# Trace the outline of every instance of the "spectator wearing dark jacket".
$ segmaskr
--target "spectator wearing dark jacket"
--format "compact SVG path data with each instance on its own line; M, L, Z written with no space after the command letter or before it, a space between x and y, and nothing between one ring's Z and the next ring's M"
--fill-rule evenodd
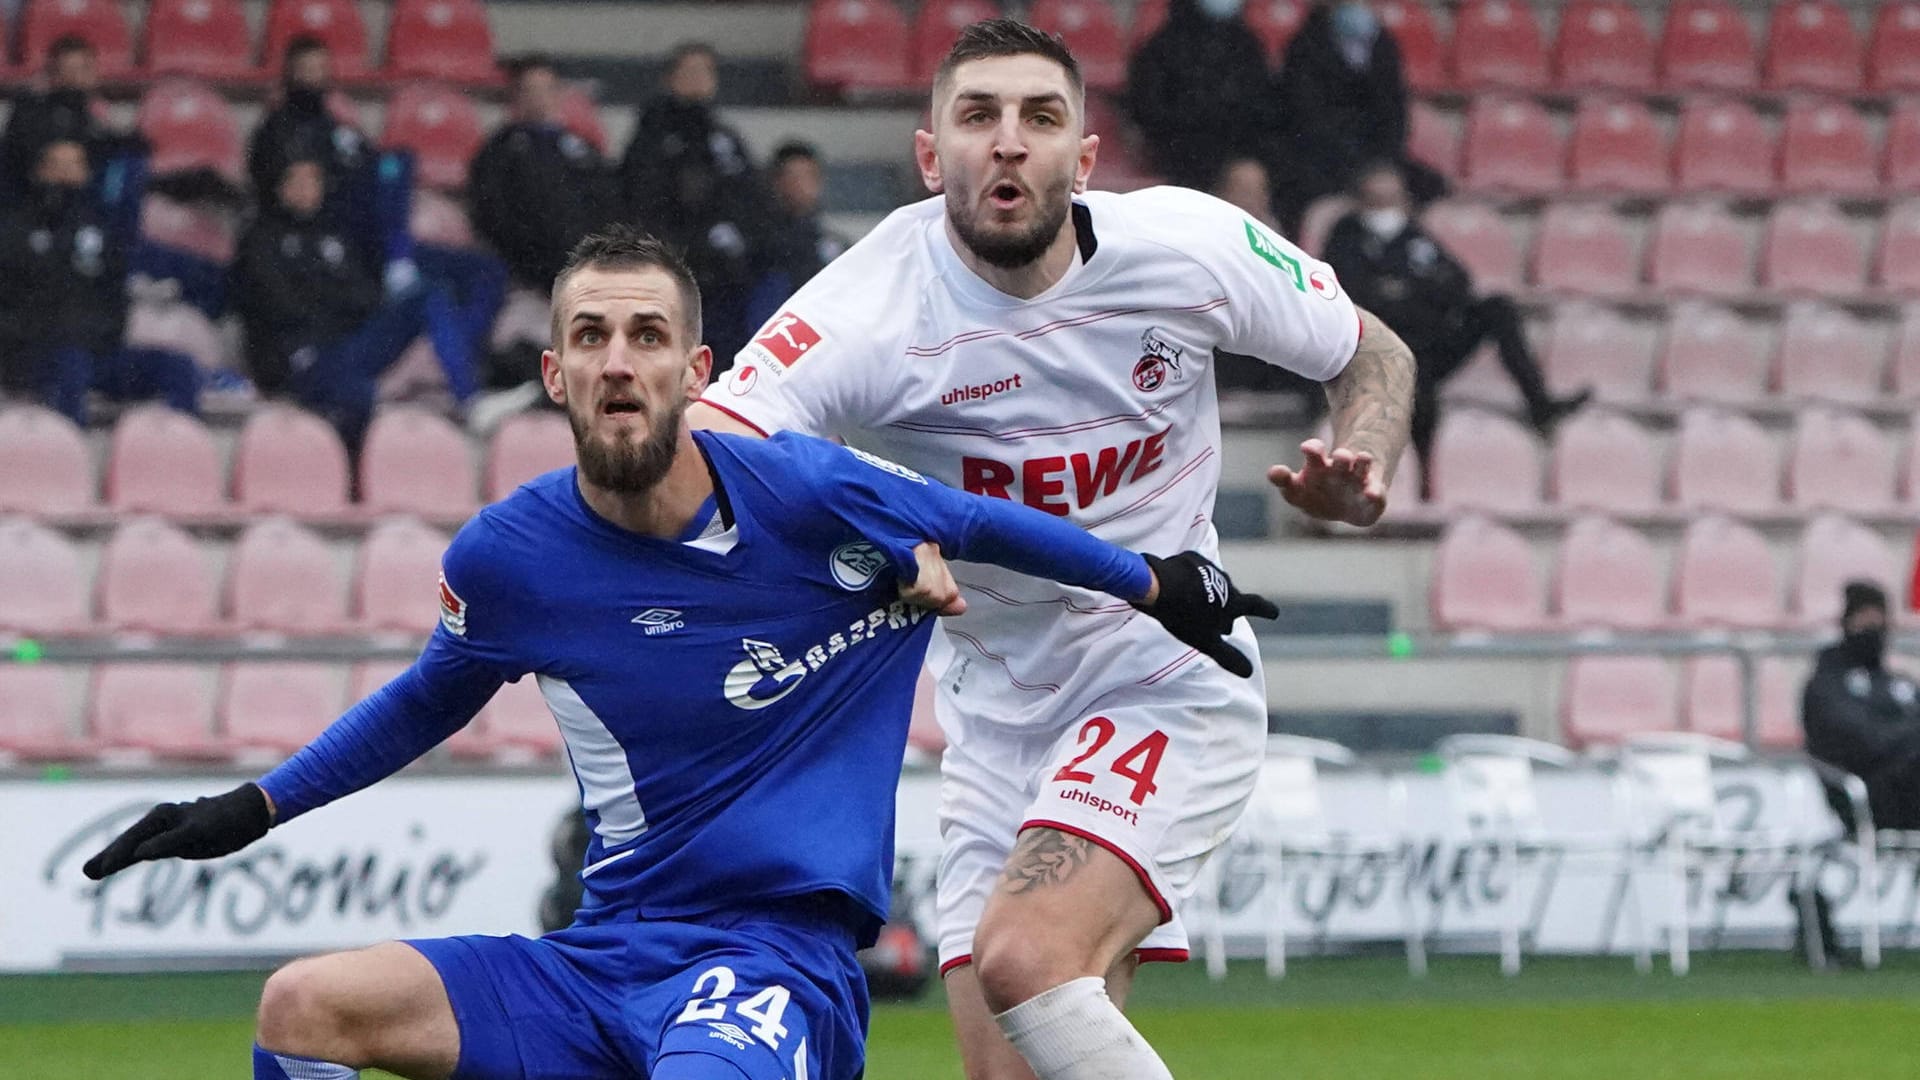
M773 199L773 222L767 234L763 263L770 275L780 278L776 288L790 295L848 248L848 241L825 228L820 217L823 177L817 151L807 143L792 140L776 149L769 170L769 186Z
M1445 192L1444 178L1406 157L1409 103L1399 48L1365 0L1317 4L1290 41L1281 63L1276 95L1281 143L1275 163L1281 222L1295 230L1306 207L1316 198L1348 189L1364 166L1382 160L1400 165L1417 202L1423 204Z
M90 169L87 151L78 140L57 139L42 146L26 191L0 213L0 374L9 390L42 399L84 426L88 390L97 389L119 399L160 397L182 411L196 411L199 377L191 357L167 351L123 348L128 306L125 249L89 195Z
M465 317L442 289L426 284L417 273L389 284L363 258L347 233L325 213L325 166L319 161L295 161L288 166L271 201L242 239L232 272L233 294L245 328L251 374L263 394L288 393L335 424L351 451L356 453L374 410L377 378L394 364L416 336L429 335L454 396L463 400L474 392L473 353L485 326Z
M1886 668L1885 656L1889 627L1887 597L1882 589L1868 582L1852 582L1845 587L1840 641L1822 650L1803 692L1802 717L1807 751L1813 758L1860 777L1866 784L1869 806L1876 828L1920 829L1920 688L1914 680Z
M322 162L328 174L329 201L337 203L342 193L352 191L365 177L376 156L366 135L354 124L330 111L327 98L333 87L331 50L322 39L304 35L293 38L285 49L282 82L275 107L265 115L251 137L248 153L248 175L259 202L269 201L288 165L297 160Z
M1275 135L1271 84L1261 43L1241 19L1241 0L1171 0L1166 23L1143 45L1130 62L1126 99L1128 111L1144 137L1154 169L1173 183L1206 191L1229 159L1246 156L1267 159Z
M590 144L560 123L560 86L550 61L538 56L523 58L509 65L512 87L508 121L485 143L470 167L468 192L475 227L506 263L515 281L544 295L563 266L569 249L582 237L617 216L608 164Z
M143 146L139 138L113 130L106 123L108 104L100 94L96 50L83 38L66 35L53 42L47 53L46 89L40 93L23 95L16 99L4 136L0 136L0 191L10 194L22 193L29 186L42 149L56 140L80 142L89 155L91 172L97 177L109 159L119 153L139 151Z
M1485 341L1496 344L1501 362L1525 400L1531 422L1543 435L1590 397L1588 391L1560 399L1551 397L1525 336L1518 309L1507 295L1479 295L1466 268L1418 225L1397 165L1383 163L1364 169L1357 182L1359 209L1334 224L1323 253L1356 304L1376 314L1408 344L1417 361L1412 441L1422 466L1422 482L1430 485L1433 440L1438 424L1440 388Z

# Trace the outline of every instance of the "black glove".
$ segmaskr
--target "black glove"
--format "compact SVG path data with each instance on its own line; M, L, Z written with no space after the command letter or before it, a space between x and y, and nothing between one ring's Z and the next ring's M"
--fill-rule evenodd
M1243 678L1252 676L1252 662L1224 639L1240 616L1276 619L1279 611L1272 602L1256 594L1242 593L1234 586L1225 571L1196 552L1187 551L1165 559L1148 554L1142 554L1158 581L1159 593L1152 606L1135 603L1136 607L1158 621L1177 639L1219 663L1226 671Z
M238 851L266 834L273 822L265 792L254 783L247 783L227 793L186 803L160 803L83 865L86 877L97 881L139 862L166 858L213 859Z

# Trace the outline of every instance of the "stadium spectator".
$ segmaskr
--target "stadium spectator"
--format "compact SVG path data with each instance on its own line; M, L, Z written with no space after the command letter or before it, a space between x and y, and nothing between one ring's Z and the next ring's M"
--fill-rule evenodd
M1362 170L1355 183L1358 209L1339 220L1329 234L1324 254L1356 304L1374 312L1393 327L1418 358L1411 438L1422 467L1422 484L1430 485L1433 440L1438 421L1440 387L1487 341L1496 344L1500 361L1524 398L1531 423L1544 437L1559 421L1589 400L1588 390L1558 400L1550 395L1525 335L1518 310L1510 298L1502 294L1478 295L1467 269L1419 226L1398 164L1381 161Z
M806 142L790 141L777 148L769 167L774 219L767 233L763 262L766 274L761 283L764 294L773 297L771 307L775 307L849 247L846 239L826 229L819 216L823 182L821 166L816 148ZM750 321L757 325L774 312L757 310Z
M196 412L199 376L191 357L166 350L124 348L123 339L129 302L126 286L127 252L89 193L91 174L87 150L77 139L59 138L42 145L26 191L0 211L0 370L9 391L41 399L83 425L87 422L86 395L93 388L117 399L160 397L182 411Z
M703 292L706 340L716 355L716 371L725 371L747 339L749 307L758 265L763 261L772 212L742 138L712 112L719 88L717 53L705 43L687 43L674 50L663 78L663 93L644 108L621 165L628 216L683 252Z
M16 98L4 136L0 136L0 180L8 193L21 194L30 186L42 149L55 140L72 140L81 143L89 154L91 171L97 176L109 160L118 154L143 150L143 142L131 133L118 131L108 125L108 104L100 93L96 50L83 37L63 35L48 47L45 91Z
M469 194L475 228L504 259L515 281L545 295L573 244L616 216L608 164L588 142L564 127L560 114L560 89L552 62L535 54L508 64L511 86L508 120L477 153L469 173Z
M1887 669L1885 659L1890 610L1885 592L1876 584L1858 581L1845 585L1840 641L1822 650L1804 691L1802 716L1807 750L1812 757L1862 778L1866 783L1872 815L1877 828L1920 829L1920 687L1910 678Z
M248 175L258 199L264 202L270 197L290 163L297 160L321 161L328 172L329 200L334 204L363 181L375 158L369 139L353 122L330 111L327 97L333 89L332 51L323 39L302 34L289 41L285 51L282 86L277 90L278 103L266 114L250 138L247 163Z
M374 412L376 381L421 333L429 335L453 395L463 401L475 391L472 356L493 314L470 301L463 307L417 274L386 275L366 262L346 233L325 211L326 170L323 162L298 159L287 166L272 199L242 239L232 273L234 295L245 329L252 376L262 393L288 392L336 425L351 451L356 451Z
M1365 0L1316 4L1287 46L1277 82L1279 151L1274 157L1282 225L1295 231L1306 207L1317 197L1346 190L1370 162L1384 160L1400 164L1416 202L1421 205L1445 192L1445 178L1406 155L1409 100L1398 46Z
M1241 0L1170 0L1166 24L1143 45L1130 61L1126 99L1129 112L1145 137L1153 168L1172 183L1204 190L1209 188L1225 162L1238 156L1266 157L1273 135L1272 86L1259 40L1241 18Z

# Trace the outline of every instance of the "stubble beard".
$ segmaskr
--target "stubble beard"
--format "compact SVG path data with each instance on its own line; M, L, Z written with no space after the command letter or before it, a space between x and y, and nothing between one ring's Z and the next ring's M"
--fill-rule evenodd
M1050 248L1067 219L1071 204L1071 179L1064 178L1053 183L1035 197L1040 214L1029 227L1011 232L983 228L978 221L979 203L971 199L955 197L959 194L951 191L947 199L948 218L957 236L973 254L988 264L1003 269L1015 269L1032 264Z

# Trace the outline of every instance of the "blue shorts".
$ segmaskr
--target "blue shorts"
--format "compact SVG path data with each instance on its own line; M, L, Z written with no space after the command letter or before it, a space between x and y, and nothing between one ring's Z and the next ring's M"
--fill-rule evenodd
M662 921L633 921L572 927L537 938L477 935L407 941L433 964L445 987L459 1028L460 1048L454 1080L856 1080L863 1068L868 1006L866 980L857 962L854 932L841 921L796 904Z

